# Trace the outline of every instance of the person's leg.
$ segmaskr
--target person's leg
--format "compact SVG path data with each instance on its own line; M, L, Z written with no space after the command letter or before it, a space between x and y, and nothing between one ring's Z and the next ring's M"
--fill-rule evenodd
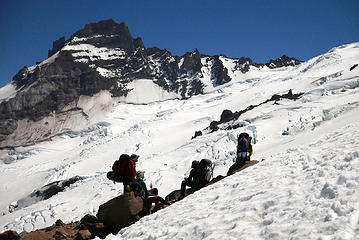
M156 188L154 188L147 191L150 193L156 195L158 195L158 189Z
M130 184L131 188L131 190L138 194L141 192L142 188L141 186L137 181L133 180Z
M146 201L147 202L152 204L153 203L157 203L158 201L158 196L151 196L147 198Z
M189 180L190 179L184 179L186 180L182 181L181 188L181 192L180 199L181 199L185 196L186 186L193 187L197 186L196 185L194 182Z
M159 202L166 205L170 205L170 203L165 200L161 197L158 196L157 201L158 202Z
M152 204L151 200L148 199L150 198L146 198L145 200L144 198L143 204L144 208L143 210L146 215L151 213Z
M185 192L187 183L186 184L186 180L184 180L183 182L182 180L181 187L181 197L184 197Z
M237 158L236 165L236 169L237 167L236 171L238 169L245 165L245 158L239 158L241 157Z

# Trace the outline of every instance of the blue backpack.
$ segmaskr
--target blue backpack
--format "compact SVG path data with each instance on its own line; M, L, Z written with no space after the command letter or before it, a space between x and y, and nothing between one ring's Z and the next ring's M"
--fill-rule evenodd
M248 152L250 151L249 146L249 139L248 139L244 137L243 137L239 139L238 140L238 152Z

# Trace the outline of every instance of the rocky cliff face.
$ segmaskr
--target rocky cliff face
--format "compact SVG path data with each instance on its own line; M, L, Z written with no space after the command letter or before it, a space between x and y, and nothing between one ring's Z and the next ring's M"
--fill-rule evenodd
M221 85L230 81L229 72L239 71L244 74L249 71L250 67L264 67L247 58L232 59L221 56L208 56L200 54L198 50L186 53L183 57L173 56L169 51L155 47L147 49L140 38L133 38L126 23L118 24L112 20L88 24L82 29L76 32L67 40L63 37L55 41L52 49L48 51L48 58L34 66L21 69L14 77L12 83L16 87L17 95L0 103L0 142L7 144L10 135L18 129L19 121L37 122L50 115L55 116L64 115L68 112L80 112L85 115L82 110L77 104L80 96L92 96L103 90L109 91L113 97L126 96L131 90L127 85L135 79L151 79L161 87L170 92L175 92L180 98L186 98L202 93L209 79L213 86ZM265 65L271 68L295 65L301 63L295 59L284 56ZM19 141L12 137L12 144L20 144L35 140L30 137ZM39 138L56 133L53 131L44 131L44 134L40 134L35 137ZM229 69L224 66L223 59L231 62L234 68Z
M294 58L291 58L285 55L283 55L283 56L274 60L271 59L269 62L270 63L264 64L268 67L274 69L272 68L276 68L288 66L293 66L297 65L301 63L300 61Z

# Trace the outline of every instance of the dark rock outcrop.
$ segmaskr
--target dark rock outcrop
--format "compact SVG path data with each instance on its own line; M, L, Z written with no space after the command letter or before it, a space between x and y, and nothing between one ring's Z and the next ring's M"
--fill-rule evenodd
M284 55L283 56L278 58L274 60L271 59L269 62L269 63L264 64L269 68L277 68L281 67L292 66L298 65L302 62L297 59L292 57L292 58L287 57L289 56Z
M185 73L192 74L193 74L200 71L202 67L201 58L202 57L201 55L197 49L196 49L192 52L187 52L183 57L183 63L180 69L181 73L187 74Z
M229 110L225 109L222 113L220 117L220 121L212 121L209 126L209 129L213 130L211 131L215 131L219 130L219 129L218 125L224 123L231 121L236 119L236 114ZM192 138L194 138L197 136L195 135L196 136Z
M30 195L19 200L18 200L16 205L10 205L9 207L9 211L12 212L19 209L29 206L37 202L48 199L60 192L64 191L66 188L78 181L84 178L83 177L77 176L76 176L65 180L57 181L53 182L33 191Z
M44 229L40 229L29 233L25 232L20 234L22 240L38 240L61 239L70 239L79 240L92 239L96 237L101 237L99 238L104 239L107 235L113 233L105 228L103 224L99 223L95 225L88 224L84 224L78 221L76 222L60 225L55 224L51 226Z
M354 64L350 69L350 71L354 70L358 65L359 64Z
M37 196L35 197L40 197L44 200L50 198L60 192L64 191L65 188L68 187L78 181L82 179L83 179L83 177L77 176L65 180L52 182L52 183L46 185L40 189L38 190L36 190L32 193Z
M19 235L16 231L7 231L5 232L0 234L0 240L17 240L21 239Z
M66 42L65 37L62 37L57 40L53 42L53 46L51 50L48 50L48 57L50 57L60 50L65 46Z
M93 238L97 236L102 239L104 239L109 233L113 233L116 234L116 232L113 232L112 228L109 228L105 227L104 223L100 221L97 217L89 214L87 214L81 219L79 225L75 228L80 231L79 232L78 234L84 235L89 236L88 232L89 233L91 234L91 238Z
M191 138L193 139L199 136L202 136L203 135L202 131L195 131L195 135Z
M223 63L219 58L219 56L214 56L213 59L213 64L211 70L212 74L211 79L214 80L215 85L221 85L230 81L231 79L228 75L228 69L224 67Z
M249 71L251 66L258 67L256 68L263 66L260 64L256 64L258 63L253 62L253 60L249 58L241 57L243 58L235 59L234 63L236 64L234 70L238 71L242 71L240 72L245 73Z
M55 226L63 226L64 224L62 220L60 219L59 219L55 222Z
M208 129L212 132L216 131L220 129L219 126L220 124L227 123L231 121L236 120L243 114L247 112L252 110L257 107L272 101L275 103L280 100L283 99L297 100L298 99L305 93L301 93L293 94L291 89L285 94L277 94L273 95L270 99L268 99L265 101L255 105L250 105L246 108L244 109L233 113L229 110L224 110L221 115L220 120L221 121L212 121L208 127L206 128ZM239 123L235 123L228 126L226 126L225 130L230 130L235 129L243 126ZM196 137L192 137L192 139L194 138Z
M229 122L227 121L233 120L234 116L233 112L227 109L225 110L223 110L223 111L220 118L220 122Z

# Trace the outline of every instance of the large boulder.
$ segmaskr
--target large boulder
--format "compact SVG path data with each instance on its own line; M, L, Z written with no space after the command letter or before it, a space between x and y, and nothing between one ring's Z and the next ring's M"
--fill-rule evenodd
M142 198L135 195L134 192L129 192L112 199L105 203L100 206L96 217L108 227L110 227L115 230L119 230L124 227L128 226L138 218L138 214L143 210L143 202Z
M244 165L242 165L235 163L230 167L227 173L227 177L228 176L243 170L248 167L252 166L258 163L260 161L254 160L246 162Z
M7 231L5 232L0 234L0 240L16 240L20 239L20 237L16 231Z
M165 197L165 200L171 203L175 202L179 200L180 200L181 190L175 190L173 191ZM184 197L185 197L193 193L198 190L200 189L196 188L192 188L194 187L190 188L189 188L185 190L185 192Z

